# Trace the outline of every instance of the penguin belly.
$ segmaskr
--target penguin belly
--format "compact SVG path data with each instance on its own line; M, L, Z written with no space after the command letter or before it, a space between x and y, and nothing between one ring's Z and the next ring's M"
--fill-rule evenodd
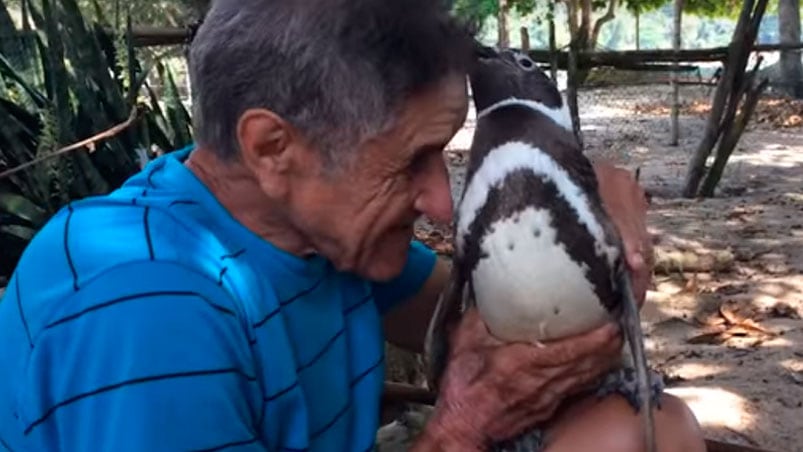
M513 216L497 221L479 243L481 257L471 275L474 295L478 310L491 333L502 341L538 343L586 332L610 320L611 315L600 302L592 284L586 276L587 266L569 254L565 246L557 240L557 232L552 225L550 210L531 207Z

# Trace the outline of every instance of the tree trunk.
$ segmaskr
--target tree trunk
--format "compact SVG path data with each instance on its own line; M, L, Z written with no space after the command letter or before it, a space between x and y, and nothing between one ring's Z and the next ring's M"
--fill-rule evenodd
M790 95L796 98L803 98L803 84L801 80L803 77L803 66L801 63L801 54L799 50L789 50L781 52L780 61L781 76L785 91ZM801 30L800 19L800 0L779 0L778 12L779 18L778 22L780 42L790 44L799 43Z
M618 0L608 0L606 13L598 18L594 23L590 38L588 41L589 50L594 50L597 46L600 33L603 25L611 21L615 18L615 13L619 4Z
M636 50L640 50L640 12L637 11L635 14L635 42Z
M737 24L733 33L722 76L717 87L703 137L690 161L684 181L682 195L688 198L697 197L700 184L706 172L706 162L713 148L723 135L728 136L733 128L736 111L742 97L751 87L752 77L744 78L748 58L754 45L760 22L766 8L767 0L745 0Z
M529 33L527 27L522 26L520 29L521 45L521 49L526 52L529 52L530 48L530 40Z
M554 2L550 2L550 13L548 18L549 30L549 48L550 56L549 60L551 76L553 80L556 84L558 80L558 68L559 70L558 54L556 42L556 35L554 15Z
M726 165L747 125L764 90L768 84L768 80L764 79L763 81L746 93L745 99L740 113L735 120L733 126L727 135L722 138L717 152L717 156L703 183L699 194L704 197L713 197L715 193L716 188L720 181Z
M671 130L670 145L677 146L679 141L679 112L680 106L678 77L679 79L679 69L676 61L673 69L672 76L672 87L673 91L672 95L673 99L671 117ZM684 4L684 0L674 0L673 35L673 50L678 51L681 49L681 36L682 12Z
M498 22L498 48L506 48L510 47L509 33L507 19L509 8L508 0L498 0L498 12L497 16Z
M582 149L584 141L581 130L581 124L579 116L578 95L578 87L582 83L580 79L581 75L578 70L577 59L577 55L579 50L577 41L573 38L570 43L567 73L567 82L566 99L569 107L570 115L572 119L574 133Z

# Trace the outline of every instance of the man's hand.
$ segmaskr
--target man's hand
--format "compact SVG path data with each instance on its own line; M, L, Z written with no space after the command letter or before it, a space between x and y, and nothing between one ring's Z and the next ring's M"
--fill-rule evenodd
M509 439L520 433L530 425L549 419L566 396L577 393L610 369L621 349L622 341L618 328L611 324L586 334L540 346L521 343L504 344L491 336L475 309L470 309L465 315L453 336L449 362L441 384L441 390L435 412L415 450L483 450L491 442Z
M640 306L643 305L650 281L653 256L652 242L646 226L648 203L644 189L640 186L631 172L606 162L599 162L593 166L598 179L600 195L606 210L615 224L624 242L627 264L631 273L636 299Z

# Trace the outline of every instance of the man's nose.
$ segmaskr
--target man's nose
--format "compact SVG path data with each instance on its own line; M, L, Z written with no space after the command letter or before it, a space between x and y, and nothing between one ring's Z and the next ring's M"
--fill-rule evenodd
M417 195L415 203L415 209L428 217L432 221L446 224L452 221L453 211L453 205L449 177L443 155L439 158L431 159L426 171L422 172L421 177L417 178Z

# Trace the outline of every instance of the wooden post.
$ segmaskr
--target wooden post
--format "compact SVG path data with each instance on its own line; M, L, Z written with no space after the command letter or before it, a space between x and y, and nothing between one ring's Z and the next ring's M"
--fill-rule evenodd
M678 79L679 77L679 69L677 59L673 66L671 79L672 91L672 106L670 118L671 126L670 146L677 146L679 142L679 120L680 100ZM673 50L678 51L681 49L681 34L682 12L684 4L684 0L674 0L674 7L673 34Z
M529 52L530 50L530 40L528 31L527 27L522 26L520 29L521 46L521 50L525 52Z
M781 51L780 58L781 80L784 85L783 88L788 94L798 99L803 98L803 84L800 82L803 77L803 65L801 62L801 55L800 51L795 50ZM801 26L800 21L800 0L780 0L778 3L778 12L779 22L778 26L781 43L800 43Z
M510 44L508 28L507 15L509 9L508 0L498 0L498 11L497 15L498 35L498 48L508 48Z
M569 48L567 78L567 85L566 96L571 118L572 118L574 133L582 149L584 143L581 129L581 125L579 116L578 97L578 66L577 62L578 48L578 44L576 38L572 37Z
M556 41L556 35L554 15L555 3L554 1L549 3L550 10L548 14L549 40L550 66L551 77L557 84L558 76L558 55Z
M700 184L706 174L706 161L720 137L729 137L734 129L737 110L743 96L751 88L752 78L745 79L746 66L749 55L753 50L760 23L769 0L745 0L729 46L727 58L724 62L723 72L713 99L703 137L689 162L683 184L682 195L687 198L698 197ZM725 154L728 150L720 145L722 153L718 152L723 166L727 158Z
M635 13L635 40L636 50L640 50L640 12L637 10Z

